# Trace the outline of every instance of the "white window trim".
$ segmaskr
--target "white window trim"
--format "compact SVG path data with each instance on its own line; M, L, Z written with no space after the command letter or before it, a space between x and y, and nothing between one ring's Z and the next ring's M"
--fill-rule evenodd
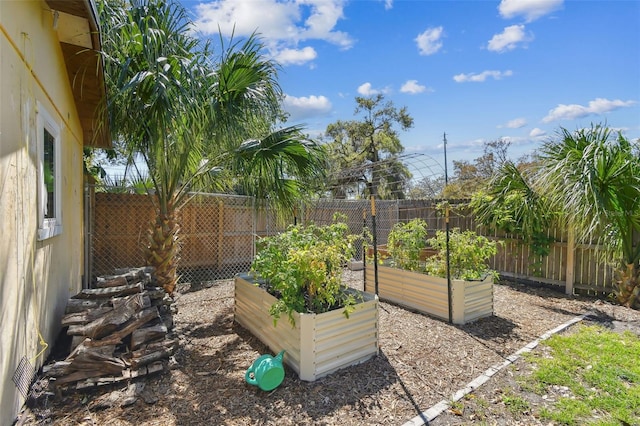
M53 237L62 233L62 216L61 183L62 179L61 168L61 153L62 147L60 133L60 126L52 117L40 102L38 102L37 109L37 132L38 154L38 186L37 190L38 198L38 240L44 240ZM55 174L54 178L55 186L55 212L52 218L45 218L45 211L47 203L47 191L44 178L44 129L54 138L55 150Z

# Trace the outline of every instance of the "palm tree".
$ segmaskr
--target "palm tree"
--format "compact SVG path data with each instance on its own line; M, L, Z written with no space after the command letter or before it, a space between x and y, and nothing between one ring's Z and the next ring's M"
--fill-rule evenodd
M521 235L524 242L529 244L532 254L536 256L545 256L549 254L551 240L546 234L554 218L553 212L550 208L547 200L534 186L533 177L528 169L522 170L511 161L505 161L496 171L489 181L484 189L474 193L470 204L479 223L491 228Z
M190 20L184 8L178 2L157 0L132 0L128 2L103 1L99 4L108 95L106 110L117 144L124 146L131 159L137 156L142 159L152 185L146 189L154 202L156 215L150 229L146 255L148 264L155 266L158 280L167 293L173 293L177 280L179 222L177 214L189 199L194 189L229 186L237 181L260 196L270 195L282 206L290 206L304 191L304 181L296 176L318 176L324 168L323 150L315 143L304 138L298 126L273 131L274 124L283 116L280 104L282 93L276 79L277 64L260 56L262 46L255 35L240 43L222 46L223 53L215 63L210 46L193 36Z
M610 129L601 125L592 125L590 129L582 129L572 133L565 129L561 129L559 142L545 142L540 151L537 175L538 193L546 194L552 207L558 209L575 231L577 240L584 242L597 235L600 243L606 247L606 256L617 264L617 288L615 293L619 302L626 306L638 306L640 288L638 284L640 251L637 237L640 230L640 160L637 143L635 146L620 133L614 138Z

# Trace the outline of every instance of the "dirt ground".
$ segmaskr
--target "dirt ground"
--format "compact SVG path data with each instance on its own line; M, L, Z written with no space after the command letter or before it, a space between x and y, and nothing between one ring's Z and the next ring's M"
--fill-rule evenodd
M181 344L166 371L131 383L97 389L88 392L55 394L43 392L18 418L19 425L354 425L401 425L443 400L449 400L453 394L492 366L503 362L505 358L548 331L579 315L590 312L602 323L614 328L640 329L640 312L589 298L566 296L557 290L511 283L496 284L494 291L494 315L463 326L456 326L385 302L380 302L380 354L363 364L344 369L314 382L302 382L288 366L283 383L275 391L265 392L244 382L245 371L257 357L270 351L260 341L233 321L233 281L226 281L199 288L183 287L177 299L178 312L175 317L175 329ZM539 424L534 411L528 416L514 417L495 396L514 381L514 372L521 368L518 361L512 366L504 369L473 394L491 401L490 407L466 404L464 410L447 410L430 423L436 426L462 424L509 425ZM354 288L362 288L362 272L346 271L345 278Z

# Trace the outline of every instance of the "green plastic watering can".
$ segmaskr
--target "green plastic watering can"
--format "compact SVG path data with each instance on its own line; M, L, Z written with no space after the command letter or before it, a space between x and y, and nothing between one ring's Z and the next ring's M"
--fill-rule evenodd
M285 350L283 350L275 357L268 354L262 355L254 361L245 374L245 379L247 383L254 385L265 391L270 391L276 388L282 383L285 374L282 362Z

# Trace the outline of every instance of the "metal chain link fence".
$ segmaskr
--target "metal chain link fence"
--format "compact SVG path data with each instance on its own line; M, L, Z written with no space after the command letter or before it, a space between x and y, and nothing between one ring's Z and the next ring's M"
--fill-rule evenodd
M178 268L179 283L199 283L231 278L237 273L247 271L255 253L255 238L280 232L274 215L267 211L257 211L252 197L217 194L196 194L177 214L180 225L179 239L180 245ZM87 208L87 274L86 284L89 288L94 278L101 275L110 274L117 268L138 267L145 264L144 252L147 242L149 227L155 217L155 210L150 198L145 194L136 193L133 189L117 187L91 186L88 191Z
M278 223L274 212L269 209L257 209L253 197L198 193L179 212L181 249L179 253L178 271L181 283L200 283L232 278L236 273L248 271L255 252L256 238L275 234L286 228L287 224ZM113 273L114 269L141 266L145 264L144 254L150 222L154 219L155 212L150 198L145 194L138 193L132 188L97 186L87 186L87 235L86 284L89 288L93 279L98 276ZM320 199L298 208L292 218L292 223L325 225L331 223L335 213L340 213L353 234L362 235L365 226L371 233L374 227L371 202L367 200L338 200ZM401 200L391 201L375 200L375 224L377 244L386 244L389 232L395 223L421 217L428 221L430 229L444 229L444 219L436 212L436 201L426 200L411 201ZM360 243L356 248L355 261L363 260L365 247ZM454 221L467 220L462 216L451 216Z

